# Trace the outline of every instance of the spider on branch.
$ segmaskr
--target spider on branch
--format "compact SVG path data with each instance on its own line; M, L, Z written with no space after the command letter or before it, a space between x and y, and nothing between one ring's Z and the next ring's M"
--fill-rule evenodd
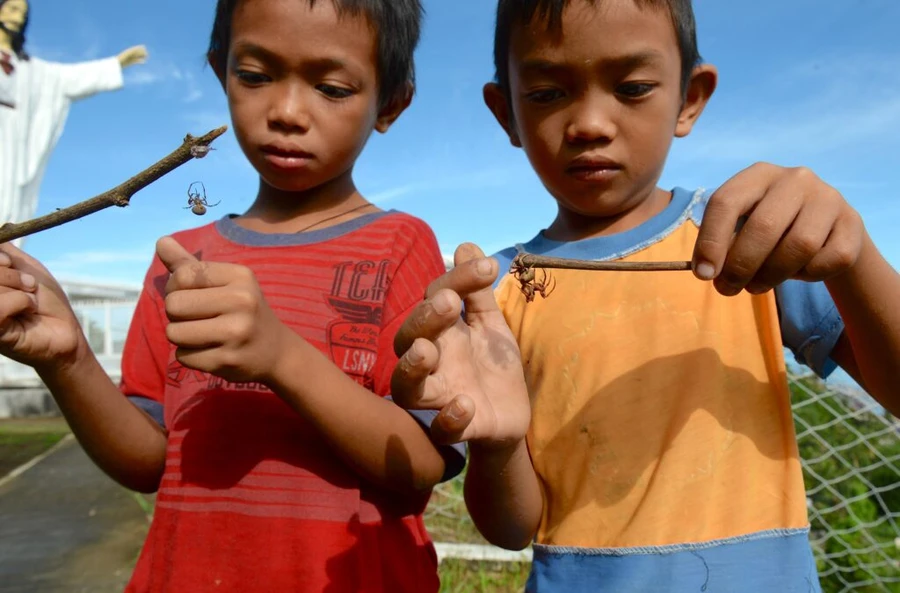
M533 302L537 294L540 294L542 298L547 298L554 290L556 286L556 280L550 276L545 268L541 268L541 280L537 279L536 269L523 262L521 256L517 256L512 262L510 268L510 273L513 274L520 285L520 290L528 303Z

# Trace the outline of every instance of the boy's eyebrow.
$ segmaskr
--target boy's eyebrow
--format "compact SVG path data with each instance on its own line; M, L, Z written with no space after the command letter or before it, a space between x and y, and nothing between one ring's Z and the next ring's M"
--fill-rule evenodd
M619 70L630 70L645 66L650 66L663 62L663 56L657 51L649 50L646 51L600 59L596 62L607 68ZM524 73L550 73L568 68L568 64L538 58L523 60L520 64L519 70Z
M235 53L239 52L244 55L258 58L268 62L280 63L284 60L276 53L271 51L264 47L257 44L246 42L239 42L235 44ZM331 57L322 57L313 60L312 65L318 70L324 71L345 70L350 69L347 63L337 58Z

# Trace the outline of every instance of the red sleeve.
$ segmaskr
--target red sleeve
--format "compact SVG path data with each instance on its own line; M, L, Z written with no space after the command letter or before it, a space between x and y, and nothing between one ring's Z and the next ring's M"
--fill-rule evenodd
M374 371L374 392L383 396L390 394L390 378L398 359L393 350L393 340L400 327L413 308L423 300L426 288L435 279L446 271L437 241L431 228L421 220L411 217L406 217L403 227L398 229L397 240L398 247L395 252L398 262L386 296L379 339L376 367Z
M122 354L120 391L125 395L144 397L164 404L166 373L171 346L165 335L165 327L167 323L162 296L163 286L159 284L166 281L167 275L160 261L156 257L148 272L131 322Z

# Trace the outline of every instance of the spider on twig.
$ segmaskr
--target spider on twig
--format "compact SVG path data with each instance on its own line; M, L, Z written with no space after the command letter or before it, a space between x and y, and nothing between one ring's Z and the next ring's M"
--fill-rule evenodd
M510 265L510 273L514 275L516 279L520 284L520 290L525 297L527 303L534 301L536 295L540 294L543 298L547 298L554 290L556 286L556 282L543 267L541 280L537 280L536 270L523 262L521 256L517 256Z
M188 205L184 209L191 209L192 212L197 215L204 215L207 211L207 207L213 207L219 204L220 201L213 204L208 204L205 187L201 181L191 183L188 190ZM199 183L201 190L197 191L195 188Z

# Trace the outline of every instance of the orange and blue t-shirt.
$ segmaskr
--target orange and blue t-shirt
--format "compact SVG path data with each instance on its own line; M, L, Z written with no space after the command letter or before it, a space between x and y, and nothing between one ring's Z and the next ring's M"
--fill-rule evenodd
M844 324L823 284L790 282L767 294L724 297L688 272L603 272L551 270L556 286L550 295L527 304L514 277L503 273L495 288L496 298L520 346L534 412L527 442L544 495L544 509L534 547L534 562L527 590L542 593L553 591L757 593L761 591L806 592L820 590L808 536L807 504L787 385L784 346L791 348L798 359L825 377L836 367L829 357ZM541 236L496 255L503 270L518 252L578 259L638 261L690 260L709 193L674 189L669 207L643 225L624 233L563 244Z

